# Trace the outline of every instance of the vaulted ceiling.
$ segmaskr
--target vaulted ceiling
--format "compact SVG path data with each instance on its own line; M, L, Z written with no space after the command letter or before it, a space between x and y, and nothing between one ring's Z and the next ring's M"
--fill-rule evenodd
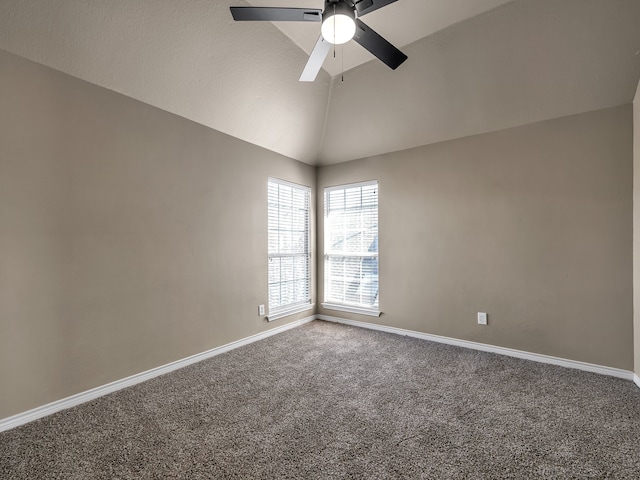
M353 41L329 56L315 83L301 83L297 81L319 34L319 24L234 22L228 10L231 5L323 7L323 0L118 0L0 0L0 48L118 92L247 141L310 164L334 163L632 102L640 76L640 0L399 0L363 18L366 23L406 53L409 59L393 72Z

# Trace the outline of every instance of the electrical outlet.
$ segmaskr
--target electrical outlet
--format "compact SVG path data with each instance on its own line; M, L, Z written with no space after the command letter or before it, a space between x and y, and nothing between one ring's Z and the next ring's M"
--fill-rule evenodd
M265 314L265 308L264 304L260 304L262 305L259 305L259 314L260 316L264 316Z
M478 312L477 315L477 321L479 325L487 325L487 313L483 312Z

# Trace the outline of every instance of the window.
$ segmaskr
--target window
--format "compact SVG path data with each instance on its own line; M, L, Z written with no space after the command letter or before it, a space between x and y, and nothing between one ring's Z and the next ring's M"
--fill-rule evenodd
M379 316L378 287L378 186L376 181L326 188L324 194L324 226L325 232L324 249L324 300L323 307L351 312Z
M311 256L309 223L310 209L310 188L274 179L269 179L268 184L268 273L269 321L311 308L311 271L310 264Z

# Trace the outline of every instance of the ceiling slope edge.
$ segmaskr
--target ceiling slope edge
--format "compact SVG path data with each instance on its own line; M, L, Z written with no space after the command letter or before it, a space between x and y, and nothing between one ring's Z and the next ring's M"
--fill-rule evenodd
M229 13L229 5L247 3L235 1L213 2L208 1L78 2L71 0L52 2L6 0L0 3L0 48L6 51L183 117L224 133L310 165L316 161L330 87L330 76L322 70L316 82L307 85L298 82L301 67L307 60L306 54L270 23L264 23L245 30L239 29Z
M640 76L640 2L633 0L613 0L606 4L597 0L532 1L522 0L507 4L408 45L405 50L411 59L394 72L386 70L373 61L349 71L344 82L334 81L323 142L318 157L318 165L327 165L542 121L626 104L632 101Z

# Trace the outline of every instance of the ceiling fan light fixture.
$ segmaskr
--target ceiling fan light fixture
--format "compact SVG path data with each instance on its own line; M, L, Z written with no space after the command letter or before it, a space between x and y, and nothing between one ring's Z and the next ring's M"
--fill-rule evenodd
M323 38L330 43L339 45L347 42L354 37L356 30L355 15L354 10L345 3L341 1L337 3L327 2L323 15L321 31Z
M398 0L325 0L323 10L315 8L275 7L251 7L245 6L229 7L235 21L305 22L310 23L321 22L321 33L311 53L299 80L303 82L311 82L315 80L332 46L336 44L344 44L352 39L393 70L407 60L407 56L360 20L361 17L397 1Z

